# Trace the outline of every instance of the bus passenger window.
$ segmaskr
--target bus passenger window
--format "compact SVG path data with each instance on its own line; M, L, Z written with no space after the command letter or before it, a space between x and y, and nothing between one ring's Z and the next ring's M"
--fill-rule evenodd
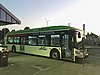
M51 35L51 46L59 46L60 44L60 35Z
M38 40L38 45L46 45L46 36L44 35L39 35Z
M8 37L7 42L8 43L13 43L13 37Z
M20 37L14 37L14 43L18 44L20 41Z
M28 44L31 45L37 45L37 37L35 36L29 36L28 39Z

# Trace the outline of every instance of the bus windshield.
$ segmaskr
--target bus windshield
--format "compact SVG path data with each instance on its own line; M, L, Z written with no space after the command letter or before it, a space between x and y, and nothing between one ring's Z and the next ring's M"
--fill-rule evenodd
M78 49L82 47L82 34L80 32L76 32L76 38L75 36L76 40L74 39L72 42L74 41L74 47Z

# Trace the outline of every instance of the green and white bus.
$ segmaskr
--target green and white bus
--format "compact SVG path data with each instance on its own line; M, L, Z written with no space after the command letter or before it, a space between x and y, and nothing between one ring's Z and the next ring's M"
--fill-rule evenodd
M6 42L9 50L13 52L18 52L37 55L43 56L50 57L54 59L69 59L73 61L75 61L77 57L78 58L83 58L89 55L87 53L84 57L83 54L76 46L78 42L82 41L81 33L82 31L76 28L68 26L51 26L49 27L45 27L32 29L22 30L10 32L7 35Z

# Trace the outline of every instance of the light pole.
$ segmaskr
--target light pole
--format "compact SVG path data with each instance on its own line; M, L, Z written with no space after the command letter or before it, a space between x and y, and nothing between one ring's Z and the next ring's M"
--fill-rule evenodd
M85 61L84 57L85 53L84 55L85 47L85 24L83 24L83 34L82 43L83 55L83 68L84 66Z

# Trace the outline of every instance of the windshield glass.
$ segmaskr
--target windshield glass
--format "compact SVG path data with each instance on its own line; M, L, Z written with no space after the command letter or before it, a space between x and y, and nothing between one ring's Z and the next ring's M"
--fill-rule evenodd
M76 32L76 39L75 46L74 47L78 49L82 48L82 34L80 32Z

